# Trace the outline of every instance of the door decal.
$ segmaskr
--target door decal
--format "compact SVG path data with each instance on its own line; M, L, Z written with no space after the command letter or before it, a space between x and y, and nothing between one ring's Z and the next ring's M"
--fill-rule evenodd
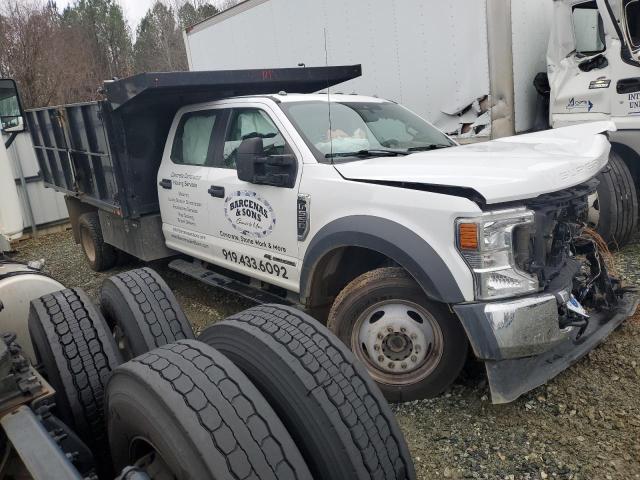
M246 190L240 190L234 192L225 199L224 213L231 226L242 235L258 239L266 237L270 235L275 227L276 223L276 218L275 213L270 203L255 192Z

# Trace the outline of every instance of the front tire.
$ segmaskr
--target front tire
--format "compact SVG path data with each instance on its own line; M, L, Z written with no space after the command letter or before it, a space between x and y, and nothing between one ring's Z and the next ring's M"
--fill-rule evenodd
M460 372L467 357L468 343L464 330L456 317L444 305L429 301L420 287L402 268L390 267L373 270L358 277L346 286L336 299L329 314L328 326L354 353L365 365L373 378L389 401L398 402L433 397L441 393L453 382Z
M633 177L628 167L622 158L615 152L611 150L608 169L598 175L599 183L596 194L589 197L589 222L603 238L607 243L615 247L621 247L629 242L636 229L638 217L638 198Z

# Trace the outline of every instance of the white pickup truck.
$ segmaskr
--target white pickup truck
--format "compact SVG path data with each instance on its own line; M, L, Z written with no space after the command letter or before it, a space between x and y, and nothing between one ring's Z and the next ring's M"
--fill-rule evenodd
M598 251L597 240L585 227L588 195L598 186L594 178L606 166L610 147L606 134L616 128L609 122L581 125L461 147L422 118L398 104L374 97L313 92L361 74L355 66L252 71L145 74L105 84L106 101L30 111L26 117L45 179L50 186L66 193L75 235L95 270L111 267L119 249L147 261L182 253L170 265L180 272L262 302L291 302L323 321L356 353L390 400L410 400L438 394L453 382L471 353L485 363L494 402L508 402L559 373L589 351L635 311L637 303L607 271L607 259Z

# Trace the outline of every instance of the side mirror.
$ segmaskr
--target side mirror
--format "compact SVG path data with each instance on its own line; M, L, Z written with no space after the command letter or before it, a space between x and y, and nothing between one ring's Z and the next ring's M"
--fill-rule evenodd
M24 119L24 115L15 82L11 79L0 79L0 130L5 133L21 132L25 130Z
M266 156L264 153L263 139L259 137L252 137L242 141L238 148L236 156L236 161L237 175L240 180L255 184L268 185L289 188L294 188L297 170L297 161L295 156L291 154L273 155Z

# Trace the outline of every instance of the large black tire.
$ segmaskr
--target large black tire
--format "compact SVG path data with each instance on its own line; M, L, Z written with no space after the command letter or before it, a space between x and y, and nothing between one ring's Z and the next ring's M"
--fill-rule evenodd
M147 352L157 347L180 340L195 338L191 325L171 290L159 274L150 268L146 267L121 273L105 280L101 288L100 299L101 310L111 328L115 330L118 345L125 359L129 359Z
M81 289L67 289L38 298L30 303L29 329L38 363L44 375L55 390L55 411L58 417L71 427L92 450L104 473L110 470L104 407L104 391L110 374L122 361L107 325L101 315Z
M461 323L448 309L446 305L429 301L421 288L402 268L388 267L374 270L357 277L342 290L332 305L328 319L328 327L347 345L365 365L387 399L392 402L409 401L437 396L445 390L458 376L467 358L468 352L468 341ZM362 342L362 332L369 327L377 341L371 350ZM401 355L389 349L397 340L407 352ZM388 316L391 321L385 326L385 308L391 308L405 316L394 314ZM432 336L419 337L422 327L432 330ZM422 337L425 341L424 345L419 344ZM367 321L370 326L362 326Z
M78 220L79 225L80 241L85 257L89 264L91 269L98 272L107 270L113 267L116 263L118 259L118 254L116 249L112 246L104 242L100 225L98 212L89 212L81 215Z
M161 459L174 478L183 479L312 479L308 469L298 449L283 425L265 399L238 368L223 355L207 345L191 339L163 346L122 365L114 371L107 388L108 428L112 455L117 471L152 451Z
M597 197L595 205L589 205L594 209L599 211L599 217L597 223L597 231L607 243L614 247L621 247L629 242L636 230L639 212L637 191L631 172L622 158L615 152L611 150L608 168L596 177L600 182L597 188Z
M302 452L314 478L338 480L357 479L415 479L415 471L404 438L386 401L364 369L345 346L322 325L307 315L292 308L276 305L264 305L246 310L206 329L199 338L220 351L233 361L250 379L271 404Z

